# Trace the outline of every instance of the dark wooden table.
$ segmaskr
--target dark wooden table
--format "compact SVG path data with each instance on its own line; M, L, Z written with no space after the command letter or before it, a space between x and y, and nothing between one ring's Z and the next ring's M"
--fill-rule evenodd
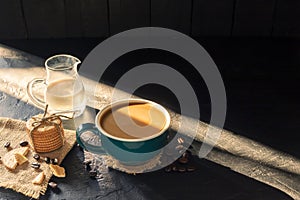
M299 137L297 133L299 129L300 100L298 83L299 79L299 69L294 66L297 61L293 60L299 55L300 49L289 45L296 44L287 42L279 43L268 41L242 41L203 40L202 43L215 60L224 78L228 100L228 109L225 127L238 133L299 157L300 156ZM274 200L292 199L283 193L269 186L234 172L229 169L203 159L195 159L198 170L191 173L167 173L162 170L134 176L101 167L102 177L98 179L90 179L83 166L83 152L75 146L62 163L69 175L63 179L52 178L59 184L59 190L54 191L49 188L46 193L41 199L225 199L229 200L250 199L274 199ZM73 41L75 40L45 41L2 41L2 43L30 52L45 58L52 54L65 52L83 58L99 40ZM134 65L152 60L159 61L177 67L186 65L184 61L164 52L157 53L149 51L134 52L122 57L112 64L112 68L105 77L110 84L114 84L111 74L117 77ZM0 116L25 120L42 111L4 93L0 92ZM176 101L170 92L156 86L140 88L137 94L157 101L176 109ZM28 67L41 64L42 60L22 52L23 59L16 61L12 58L4 58L0 55L0 67ZM205 88L199 82L197 77L189 77L200 97L201 119L209 122L210 113L209 98L205 92ZM15 192L0 188L0 199L30 199ZM157 97L154 92L159 90L165 95ZM189 75L187 68L182 68L182 73ZM279 51L274 50L274 45ZM126 67L120 68L121 65Z

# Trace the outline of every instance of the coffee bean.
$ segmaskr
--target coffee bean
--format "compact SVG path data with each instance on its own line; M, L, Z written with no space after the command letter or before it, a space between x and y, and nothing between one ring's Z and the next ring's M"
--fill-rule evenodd
M172 168L169 166L168 166L164 168L165 172L171 172Z
M51 188L55 189L53 188L57 188L57 183L53 182L49 182L48 184Z
M186 168L184 167L179 167L178 170L180 172L186 172Z
M171 171L178 171L178 169L176 165L172 165L171 169L173 170Z
M91 178L95 178L97 175L97 171L93 169L89 171L89 175Z
M182 155L182 157L187 158L189 158L189 154L186 150Z
M35 169L39 169L40 168L40 164L35 162L36 163L32 163L31 166L31 167Z
M184 157L180 157L178 160L179 163L184 164L188 163L189 159L188 161L188 158Z
M10 142L6 142L4 146L5 148L9 148L10 146Z
M21 143L20 141L20 146L24 147L28 145L28 141L22 141Z
M179 144L184 144L184 139L180 137L179 138L178 136L177 141Z
M35 154L34 153L33 158L38 161L40 159L40 155L39 154Z
M188 166L187 169L188 172L192 172L196 170L196 167L194 166Z
M49 157L45 157L44 160L47 164L50 164L51 160Z
M52 159L51 160L51 164L57 165L58 163L58 159L56 158Z

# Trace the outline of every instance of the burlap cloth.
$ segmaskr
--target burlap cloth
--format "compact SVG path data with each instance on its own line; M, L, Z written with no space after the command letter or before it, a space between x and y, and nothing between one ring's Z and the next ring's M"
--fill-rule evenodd
M33 152L31 148L28 154L27 153L28 162L22 165L17 167L15 170L11 171L6 168L1 162L0 167L0 186L5 188L9 188L21 193L27 196L37 199L41 194L45 194L47 189L48 183L52 175L52 173L49 167L45 162L41 162L40 170L31 169L30 163L36 162L33 157ZM26 122L7 118L0 118L0 156L2 157L8 150L4 148L4 144L9 141L11 143L11 147L14 148L20 147L19 143L25 140L30 141L26 132ZM59 149L49 153L39 153L42 157L58 158L59 164L60 164L69 151L70 151L76 140L74 131L65 130L65 137L66 141L63 147ZM45 175L45 179L41 185L36 185L31 182L42 170Z

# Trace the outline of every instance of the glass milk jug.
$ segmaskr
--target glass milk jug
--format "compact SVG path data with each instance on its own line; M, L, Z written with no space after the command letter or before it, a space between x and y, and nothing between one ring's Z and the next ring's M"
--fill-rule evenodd
M27 92L30 99L38 108L44 109L47 104L48 106L48 111L51 113L67 113L74 112L75 117L81 115L85 108L86 104L86 100L84 87L82 82L79 76L77 71L77 67L81 62L78 58L68 55L60 54L62 55L56 55L49 58L45 61L46 73L46 78L36 78L29 82L27 86ZM36 84L40 84L44 85L44 89L43 93L40 98L35 92L34 87Z

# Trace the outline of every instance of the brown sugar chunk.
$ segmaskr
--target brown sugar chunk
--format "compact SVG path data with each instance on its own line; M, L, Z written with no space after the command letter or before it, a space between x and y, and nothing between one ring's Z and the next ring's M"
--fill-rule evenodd
M15 153L14 156L15 154L15 158L19 166L20 165L21 165L28 161L28 159L23 155L19 153Z
M54 176L59 177L64 177L66 176L65 171L65 169L64 168L57 165L50 164L49 166Z
M43 183L45 176L44 172L39 173L33 180L32 183L34 184L41 185Z
M26 156L29 150L29 147L19 147L21 148L17 148L12 150L8 152L3 156L2 161L5 167L11 170L13 170L17 167L18 163L17 159L16 158L15 154L19 154L25 156Z

